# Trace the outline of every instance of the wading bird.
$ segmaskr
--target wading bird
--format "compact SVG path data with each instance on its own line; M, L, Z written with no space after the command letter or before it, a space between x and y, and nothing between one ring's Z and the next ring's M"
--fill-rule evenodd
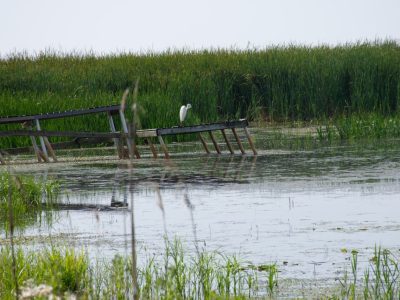
M187 114L187 111L191 108L191 104L187 104L186 106L184 105L181 106L179 115L180 121L180 126L182 126Z

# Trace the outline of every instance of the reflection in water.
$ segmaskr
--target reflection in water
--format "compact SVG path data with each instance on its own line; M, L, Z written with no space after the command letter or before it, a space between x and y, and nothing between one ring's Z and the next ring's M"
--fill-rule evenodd
M187 191L184 194L184 202L190 213L191 225L192 225L193 233L193 239L195 246L196 252L199 258L200 254L198 246L198 240L197 236L196 225L194 219L193 210L194 212L194 206L190 201Z
M87 209L62 211L60 222L54 225L52 231L56 233L73 233L74 239L90 249L98 247L103 255L109 257L124 250L128 252L130 229L125 218L131 214L132 203L128 203L128 192L135 198L136 235L139 245L155 253L162 250L164 236L180 236L195 251L199 251L198 241L205 241L206 246L228 253L236 253L254 263L277 262L283 276L300 278L331 277L345 259L341 249L360 249L360 264L367 264L371 250L376 244L399 250L400 244L398 238L400 223L397 213L400 209L400 154L397 147L389 148L356 148L352 146L342 146L334 148L324 148L313 151L273 152L262 152L258 157L248 156L184 156L168 160L134 160L132 170L128 169L125 163L73 164L61 169L47 166L48 177L59 179L65 192L62 199L66 205L78 204ZM37 230L33 227L31 234L36 236ZM115 203L129 204L116 207ZM112 207L111 211L98 210Z

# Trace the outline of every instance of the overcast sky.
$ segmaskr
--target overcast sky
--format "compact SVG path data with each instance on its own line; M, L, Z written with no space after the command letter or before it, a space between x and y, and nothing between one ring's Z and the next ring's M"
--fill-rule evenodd
M139 0L0 0L0 56L25 51L32 54L47 49L66 52L76 51L80 52L93 51L99 54L120 52L163 51L169 48L176 49L232 48L261 47L294 43L307 45L328 44L332 45L362 40L389 39L400 41L400 0L231 0Z

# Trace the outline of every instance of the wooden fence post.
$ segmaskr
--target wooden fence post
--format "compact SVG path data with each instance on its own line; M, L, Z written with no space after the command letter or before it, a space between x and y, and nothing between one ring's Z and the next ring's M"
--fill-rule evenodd
M216 141L216 140L212 132L213 131L209 131L209 134L211 138L214 145L215 149L218 154L221 154L221 151L217 142Z
M199 135L198 133L201 142L207 154L210 154L210 151L209 150L206 142L200 132Z
M257 152L254 145L252 138L248 129L246 128L248 127L244 127L244 130L248 140L251 148L255 156L256 154L257 156Z
M166 159L169 159L170 158L167 147L166 146L161 135L158 135L159 142L162 148Z
M158 157L156 149L153 143L152 142L150 137L146 139L152 152L154 158L157 158Z
M124 114L124 113L122 109L120 109L119 112L120 117L121 121L122 128L124 133L128 134L128 128ZM132 158L134 158L133 143L132 138L131 138L128 136L126 140L127 140L127 145L129 152L129 156Z
M120 144L118 138L113 138L114 144L116 148L118 156L120 159L124 158L123 155L123 144ZM112 115L108 110L107 115L111 132L114 133L116 133L116 130Z
M222 134L229 150L231 154L234 154L234 151L232 147L230 142L229 141L225 132L225 129L221 129Z
M233 128L231 129L238 144L240 150L242 154L245 154L245 151L241 142L239 136L238 136L235 128Z
M49 157L48 159L48 154L44 140L43 136L39 136L39 140L41 145L42 150L42 154L40 154L44 157L44 161L46 162L50 162ZM40 124L38 119L35 119L35 122L37 131L41 131L41 129Z

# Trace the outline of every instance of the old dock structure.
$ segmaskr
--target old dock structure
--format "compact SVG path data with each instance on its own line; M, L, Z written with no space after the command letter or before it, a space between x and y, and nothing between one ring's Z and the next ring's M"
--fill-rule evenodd
M211 153L203 134L208 133L217 154L222 154L221 149L213 132L219 131L221 132L230 154L235 154L233 144L228 139L226 131L231 130L241 154L245 154L245 150L242 142L237 132L238 128L243 130L254 155L258 155L248 128L248 121L245 119L180 127L162 128L138 130L131 132L131 127L126 120L123 108L119 105L111 105L99 107L33 115L0 117L0 125L5 124L21 124L23 129L15 130L0 130L0 137L29 137L38 162L44 162L57 161L57 157L51 143L48 138L55 137L90 138L112 139L117 150L119 159L128 158L140 158L141 156L136 146L135 139L144 139L149 146L154 158L158 157L157 150L152 140L157 138L165 158L170 158L167 146L162 136L185 134L197 134L207 154ZM42 128L40 121L46 120L66 118L101 113L106 114L111 132L46 131ZM114 120L115 117L120 118L121 130L117 132ZM5 165L6 161L0 149L0 163Z

